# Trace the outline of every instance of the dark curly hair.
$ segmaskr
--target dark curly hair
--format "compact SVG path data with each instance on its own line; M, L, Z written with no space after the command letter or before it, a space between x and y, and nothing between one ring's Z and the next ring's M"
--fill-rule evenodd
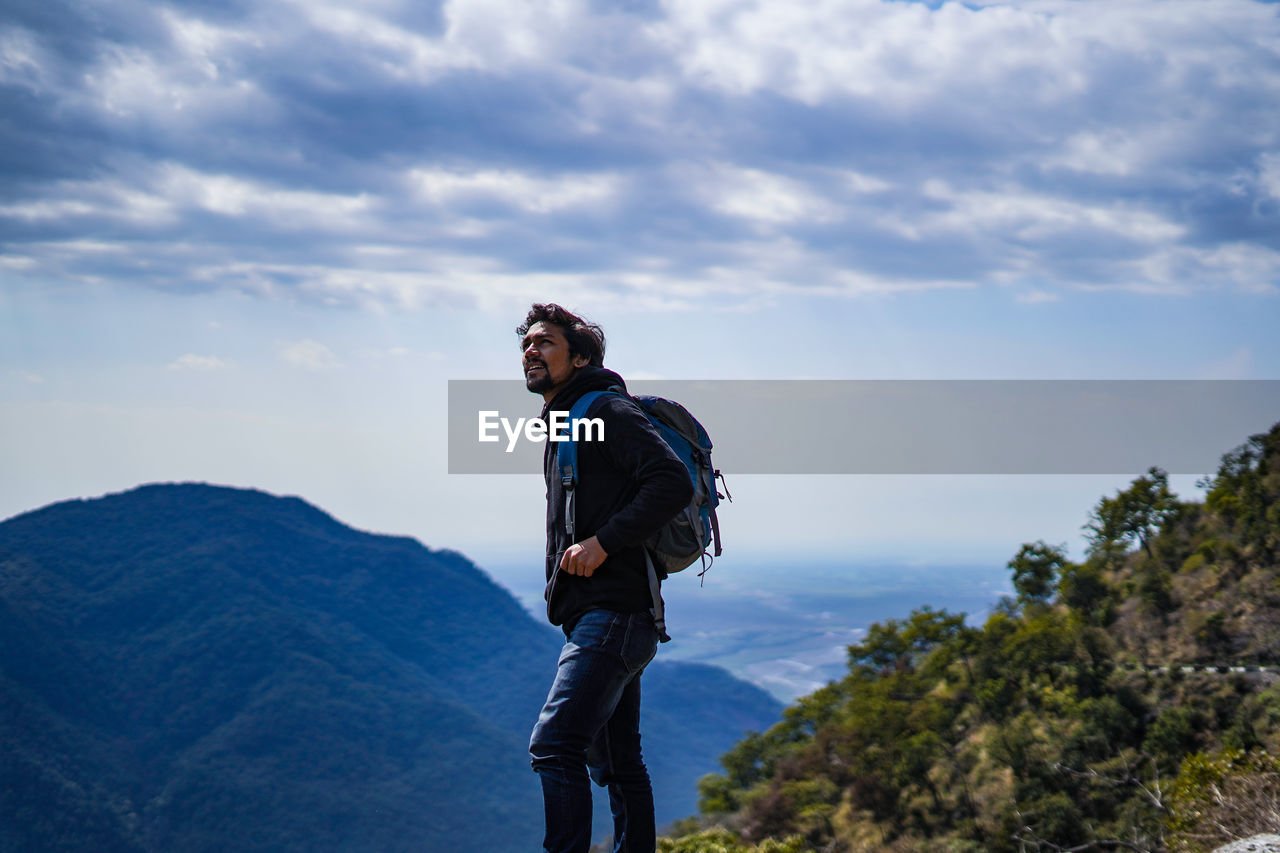
M601 327L581 317L554 303L534 303L527 315L524 323L515 330L522 340L534 324L541 322L555 325L561 328L565 336L572 356L582 355L588 358L590 364L598 367L602 366L605 349L605 336Z

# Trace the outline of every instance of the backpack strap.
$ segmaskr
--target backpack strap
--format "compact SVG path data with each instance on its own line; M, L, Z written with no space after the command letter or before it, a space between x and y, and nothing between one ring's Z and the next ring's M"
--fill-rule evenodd
M576 502L574 497L577 481L576 469L577 459L577 442L570 439L557 442L557 470L561 477L565 503L564 516L566 532L572 545L575 529ZM610 391L588 391L578 398L569 410L569 436L573 435L573 422L584 419L588 409L597 399Z
M712 502L709 515L713 533L714 549L714 556L717 557L721 556L722 550L718 519L714 502ZM717 493L716 497L726 497L731 502L733 500L723 476L719 469L714 469L712 476L712 489L715 490L715 481L718 479L723 486L726 494L722 496Z
M660 582L657 576L655 567L647 547L641 546L645 556L649 587L653 606L651 612L660 642L666 643L671 639L666 630L665 619L665 606L661 594Z
M714 551L714 556L717 557L721 556L722 550L719 525L716 510L713 506L709 512L710 521L713 533Z
M576 506L575 495L577 480L577 441L569 440L557 442L557 470L560 475L565 497L565 530L572 544L574 538ZM661 643L670 641L665 624L665 606L661 595L660 582L647 547L642 546L646 564L650 594L653 605L650 611ZM616 393L611 389L607 391L591 391L584 393L569 410L569 432L573 435L573 423L586 417L587 410L598 398L607 393Z

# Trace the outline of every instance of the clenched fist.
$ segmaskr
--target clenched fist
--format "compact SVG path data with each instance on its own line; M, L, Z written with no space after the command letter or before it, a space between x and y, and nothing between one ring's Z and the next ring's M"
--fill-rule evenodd
M596 537L592 536L584 541L571 545L564 553L560 562L560 569L570 574L589 578L608 555L600 545Z

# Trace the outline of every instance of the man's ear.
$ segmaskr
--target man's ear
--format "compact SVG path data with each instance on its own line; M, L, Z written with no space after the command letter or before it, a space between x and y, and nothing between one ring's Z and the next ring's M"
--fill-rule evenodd
M590 360L587 356L577 355L574 359L574 368L581 368L589 364Z

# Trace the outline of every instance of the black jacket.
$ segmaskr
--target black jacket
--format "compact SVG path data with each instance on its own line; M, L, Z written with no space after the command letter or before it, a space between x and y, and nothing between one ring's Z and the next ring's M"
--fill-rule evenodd
M652 606L643 546L646 539L692 501L693 488L687 469L645 417L635 402L620 394L604 394L592 404L586 415L604 421L603 441L578 441L577 484L574 543L595 536L608 556L589 579L559 572L560 558L571 543L565 529L563 484L555 462L559 443L548 440L544 452L544 474L547 486L546 596L549 621L569 631L584 612L599 608L627 612L647 612ZM620 376L606 369L589 366L579 369L567 386L542 409L544 423L551 411L566 411L587 391L626 387Z

